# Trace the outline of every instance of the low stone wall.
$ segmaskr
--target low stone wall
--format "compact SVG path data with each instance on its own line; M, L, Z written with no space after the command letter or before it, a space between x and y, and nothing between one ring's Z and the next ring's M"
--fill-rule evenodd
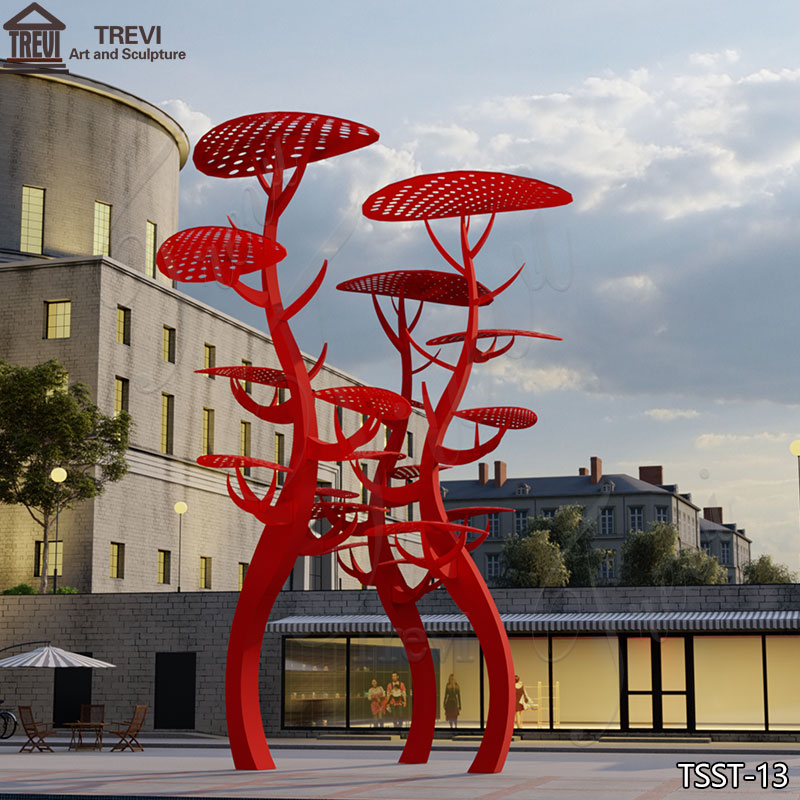
M151 708L144 728L153 729L155 654L161 652L197 652L196 730L224 735L224 668L228 634L238 596L236 592L198 592L176 594L155 593L37 596L0 596L0 647L32 640L50 640L54 646L91 655L118 665L113 669L97 669L93 673L92 702L106 704L106 719L128 719L135 704L148 703ZM714 587L611 587L588 589L494 590L495 601L501 613L546 612L707 611L793 610L800 608L800 585L736 586ZM319 615L380 614L382 610L375 591L283 592L270 615L273 621L292 615ZM0 696L7 706L32 705L38 719L52 719L54 678L52 669L11 669L0 673ZM281 642L279 634L266 633L261 666L262 712L266 729L272 737L280 734ZM459 611L441 589L425 597L419 605L422 614L445 614ZM34 646L0 654L1 658Z

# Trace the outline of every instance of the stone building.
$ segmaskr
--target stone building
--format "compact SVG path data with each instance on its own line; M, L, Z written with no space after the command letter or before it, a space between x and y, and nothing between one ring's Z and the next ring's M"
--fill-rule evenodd
M720 564L728 570L728 583L741 583L743 576L742 569L751 559L751 541L745 534L745 530L738 528L735 523L723 523L723 507L704 507L703 516L699 518L701 547L710 555L716 557Z
M84 382L105 414L128 409L135 423L128 458L130 473L95 500L81 503L61 514L58 541L50 550L50 572L58 570L59 583L86 592L125 592L238 589L263 526L234 506L227 495L224 474L198 466L194 459L203 452L251 455L283 463L291 451L291 427L263 423L243 410L231 396L228 381L194 373L204 367L248 364L279 368L270 339L265 334L181 293L156 270L155 255L160 244L178 229L178 174L189 154L189 140L176 122L150 103L95 80L46 73L4 74L0 89L0 112L4 120L0 146L0 358L28 367L55 357L69 372L70 380ZM22 507L0 507L0 589L20 583L35 584L41 565L41 530ZM353 581L328 556L298 561L291 588L353 588ZM321 464L319 483L360 492L361 487L348 465ZM315 380L315 388L358 384L354 378L327 365ZM321 437L333 441L334 406L320 403L318 409ZM256 493L264 493L272 472L253 467L250 480ZM360 413L343 409L342 426L350 434L361 424ZM269 403L272 388L252 385L254 399ZM172 507L181 500L189 509L180 522Z
M603 474L602 459L592 456L589 468L581 467L575 476L508 478L505 462L496 461L491 479L488 464L479 463L477 480L442 480L444 506L449 509L464 506L488 506L509 508L508 512L476 516L472 523L479 527L489 526L490 535L475 555L476 563L489 581L499 574L503 541L513 534L527 531L529 519L539 516L552 516L560 506L580 504L584 509L584 518L596 526L595 547L609 552L598 577L605 582L614 582L620 575L622 543L630 530L646 530L651 523L664 522L677 526L680 547L700 548L699 507L691 503L691 494L679 492L677 484L664 484L662 466L640 466L638 478L623 474Z

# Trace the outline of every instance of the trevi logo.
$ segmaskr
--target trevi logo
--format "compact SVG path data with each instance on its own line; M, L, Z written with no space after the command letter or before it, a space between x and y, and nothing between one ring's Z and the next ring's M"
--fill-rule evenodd
M57 71L63 73L68 72L60 54L60 34L67 26L38 3L33 2L2 25L4 30L8 31L11 41L11 55L6 60L3 70L19 72Z

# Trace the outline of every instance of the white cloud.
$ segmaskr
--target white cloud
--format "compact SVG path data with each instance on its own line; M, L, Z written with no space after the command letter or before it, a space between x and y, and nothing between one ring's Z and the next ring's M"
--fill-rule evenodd
M185 130L193 145L212 127L212 122L209 116L202 112L193 109L182 99L171 99L159 103L160 107L177 121Z
M786 443L787 452L791 436L786 433L773 433L764 431L759 433L749 434L723 434L707 433L699 435L695 440L695 446L699 449L711 449L733 445L739 447L744 445Z
M644 412L644 415L652 418L658 421L671 421L683 418L689 419L698 417L699 413L693 409L680 409L654 408Z
M584 389L587 385L592 383L596 380L594 376L584 374L574 369L560 366L538 367L526 367L513 359L505 358L500 358L491 362L486 369L487 373L500 383L510 384L526 392L542 392Z
M641 301L647 300L653 297L657 290L656 282L647 274L634 274L608 279L600 282L597 287L598 291L605 294L621 296L624 300L635 299Z
M690 55L689 60L691 64L707 68L719 66L726 64L734 64L740 60L740 52L734 49L725 49L724 51L704 53L694 53Z

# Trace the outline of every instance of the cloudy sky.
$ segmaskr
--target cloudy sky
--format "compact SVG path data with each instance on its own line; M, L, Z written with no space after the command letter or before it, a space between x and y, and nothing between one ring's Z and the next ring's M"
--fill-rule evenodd
M298 324L297 337L308 352L330 341L330 361L362 379L396 389L394 362L365 297L332 290L346 277L397 268L444 268L419 224L370 223L360 215L360 204L374 189L412 174L464 168L510 171L560 185L575 196L572 206L501 216L478 264L481 281L495 287L526 262L518 283L487 310L482 326L531 328L561 335L563 343L532 340L475 372L467 405L512 404L534 408L541 420L534 428L508 437L496 453L516 476L572 474L599 454L606 472L637 474L638 465L663 464L665 478L701 506L723 506L725 520L746 528L756 554L766 551L796 570L800 565L797 463L788 446L800 433L798 390L800 207L800 5L794 2L575 1L435 2L242 2L113 2L50 0L45 6L67 24L62 49L99 49L97 25L161 26L162 49L186 51L186 60L162 62L70 60L70 71L113 84L160 105L183 124L193 141L214 125L242 114L274 110L318 111L367 123L382 133L379 144L310 167L278 235L290 254L281 267L287 293L300 291L327 257L331 263L326 287ZM182 173L181 227L224 223L226 215L253 229L263 206L257 185L204 178L189 163ZM258 326L261 319L224 290L192 293ZM457 330L452 314L427 320L431 333ZM435 228L446 242L455 243L455 225L443 221ZM454 429L453 443L468 443L471 430Z

